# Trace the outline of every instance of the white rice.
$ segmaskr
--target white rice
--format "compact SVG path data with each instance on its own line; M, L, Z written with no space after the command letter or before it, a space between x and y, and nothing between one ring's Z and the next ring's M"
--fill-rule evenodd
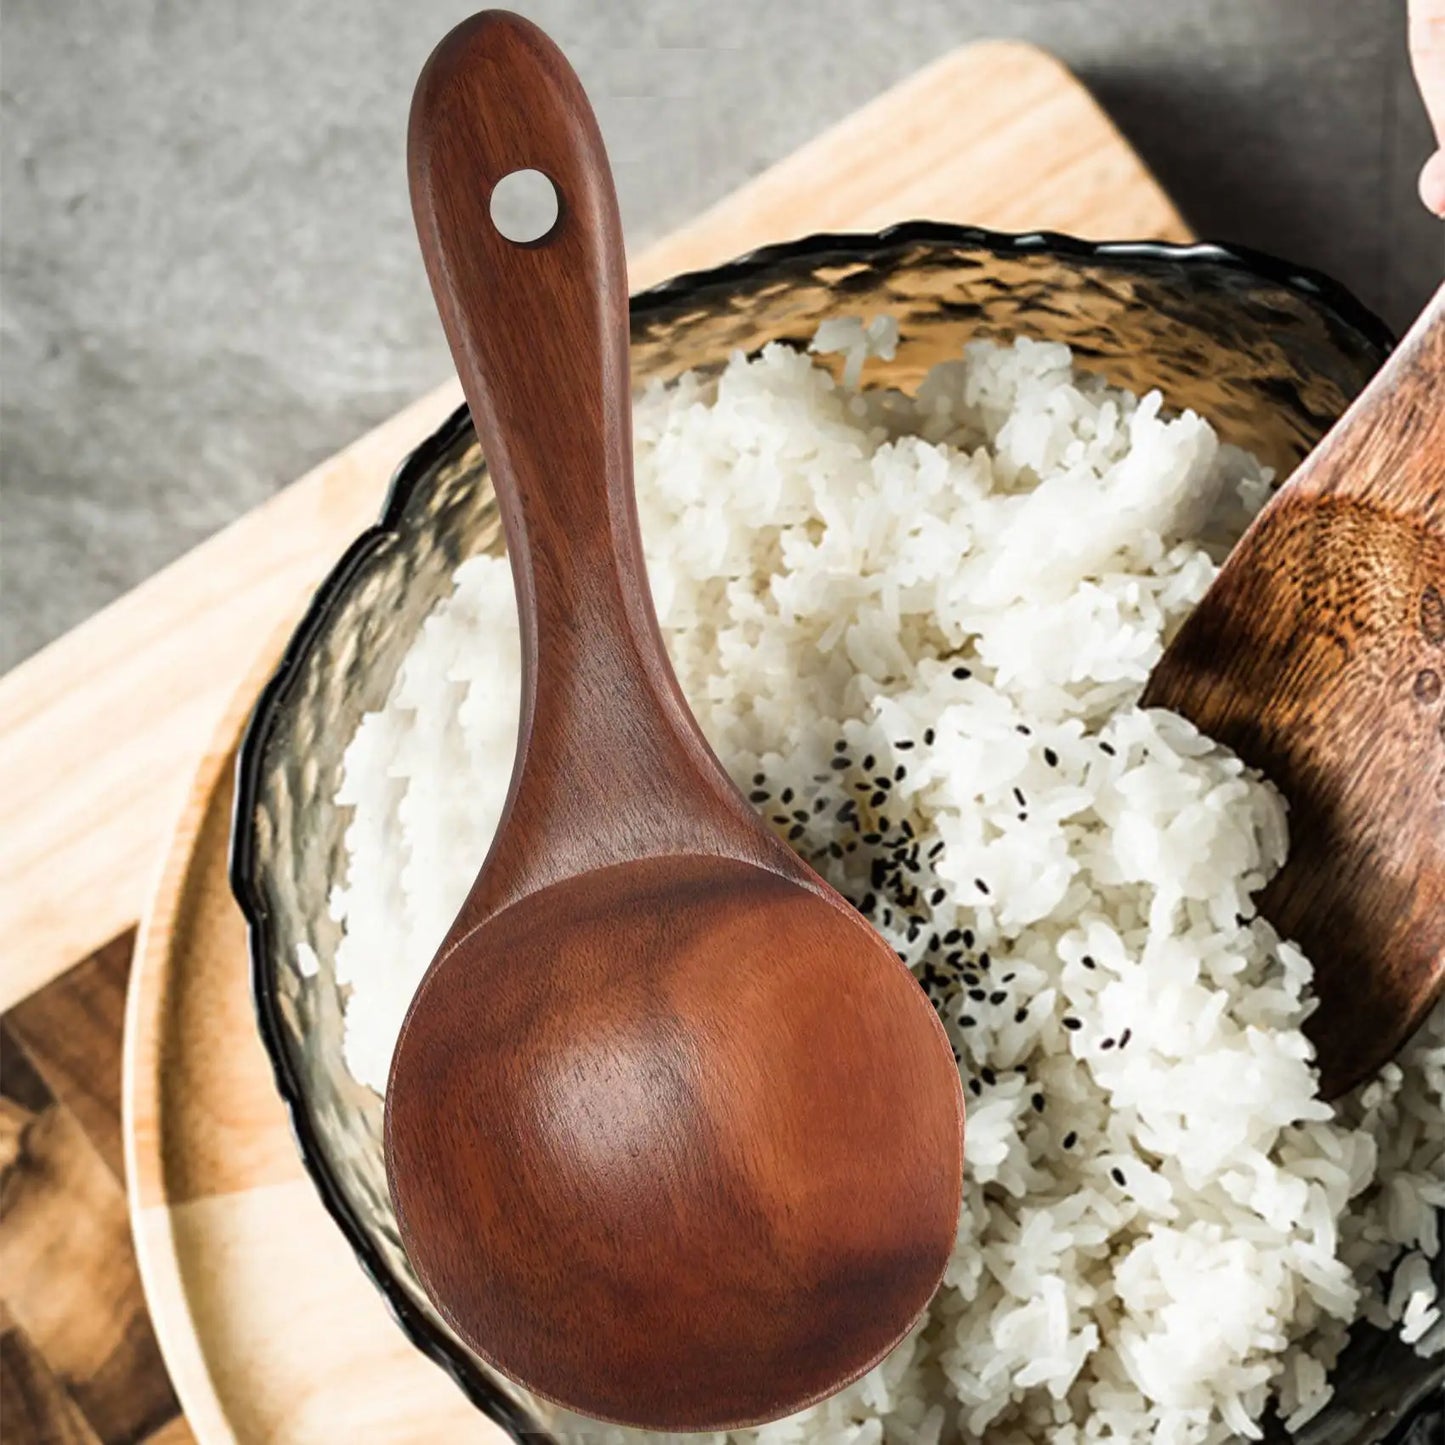
M776 345L709 381L689 375L636 401L638 497L658 614L683 687L721 759L785 836L806 811L797 847L904 952L939 1004L967 1083L966 1181L956 1254L924 1326L863 1380L799 1417L736 1436L762 1445L1123 1440L1175 1445L1253 1435L1271 1397L1295 1427L1329 1401L1328 1372L1355 1317L1397 1328L1420 1351L1445 1349L1436 1210L1445 1207L1445 1008L1397 1062L1335 1110L1320 1101L1303 1023L1309 1012L1310 963L1254 915L1253 896L1286 856L1286 811L1275 790L1176 716L1135 706L1150 669L1271 481L1255 459L1219 442L1209 425L1076 371L1065 346L980 343L930 374L915 398L855 390L861 346L890 347L890 325L851 323L819 340L854 352L841 386L806 356ZM385 708L365 718L346 756L349 874L335 894L350 1070L380 1092L405 1006L484 856L507 789L519 690L514 601L505 560L468 561L410 651ZM905 819L919 845L916 903L869 869L897 852ZM579 1421L572 1433L599 1441L637 1437ZM836 819L843 798L861 801L856 825ZM889 779L875 806L860 782Z

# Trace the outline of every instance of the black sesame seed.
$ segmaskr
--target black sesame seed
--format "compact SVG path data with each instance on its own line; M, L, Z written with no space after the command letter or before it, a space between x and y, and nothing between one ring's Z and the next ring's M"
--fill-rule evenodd
M891 926L893 919L893 914L892 909L885 906L883 913L882 921L885 926Z
M787 836L790 841L796 841L803 836L805 829L802 824L795 824L790 829Z
M1119 1039L1119 1046L1122 1050L1128 1043L1132 1036L1132 1029L1126 1027Z
M980 878L976 878L974 882L977 889L986 895L988 895L990 891L986 883Z
M1026 1020L1028 1009L1026 1004L1017 1009L1014 1016L1015 1023L1022 1023Z
M947 896L945 888L939 887L932 890L929 896L931 905L936 906L942 903Z
M1017 977L1016 972L1010 971L1002 976L1000 980L1001 984L1007 984L1013 981Z
M866 914L871 914L876 907L877 903L876 893L869 892L864 895L860 905L860 911Z
M926 746L930 746L935 742L936 733L933 728L927 728L923 734L923 741Z
M1059 761L1057 753L1051 748L1046 747L1043 751L1043 756L1047 765L1051 767L1057 767Z
M855 852L858 846L856 842L850 842L846 844L844 851L848 854L851 854Z
M1107 755L1112 757L1116 755L1116 750L1109 742L1105 741L1100 743L1100 750Z
M932 951L937 951L940 947L940 938L939 934L935 932L930 937L928 948Z
M843 855L843 850L836 841L830 843L828 849L829 855L835 859L841 859Z
M787 825L792 820L785 814L774 814L773 821L776 825L781 826Z
M980 952L978 960L979 967L986 971L991 967L991 956L987 950ZM970 941L966 938L965 942Z
M900 824L900 829L904 837L912 840L914 831L910 822L905 818Z
M792 817L799 823L806 823L809 819L809 814L807 810L803 809L797 809L793 811Z
M895 769L893 775L894 781L902 781L906 776L907 769L900 763Z
M1111 1038L1106 1038L1102 1040L1100 1045L1101 1051L1108 1051L1114 1048L1116 1042Z
M964 929L962 933L962 941L965 947L972 948L975 941L975 937L972 930Z
M948 931L944 936L944 944L954 944L959 942L962 938L962 934L959 929L955 928Z
M1078 1136L1076 1132L1071 1130L1064 1137L1062 1141L1062 1147L1066 1149L1072 1149L1077 1142Z
M894 747L898 750L910 750L916 745L912 739L903 739L895 742Z
M815 799L812 810L815 815L821 813L827 808L828 804L827 798L821 796Z
M987 998L987 991L981 988L975 987L968 990L968 997L976 1002L984 1002Z
M770 795L766 790L760 789L755 789L749 794L749 798L752 803L759 804L768 801Z
M873 792L869 800L869 806L877 808L887 801L887 794L881 790Z
M1016 724L1016 730L1019 734L1027 736L1032 735L1032 729L1028 726L1024 724Z
M1083 967L1087 969L1092 970L1097 967L1096 960L1090 955L1086 954L1081 957L1080 961Z
M880 815L877 821L877 826L880 832L886 832L890 826L889 820L886 815Z
M1045 1109L1045 1098L1042 1093L1036 1092L1031 1095L1031 1105L1035 1112L1042 1114Z
M971 671L965 666L958 666L953 669L952 675L955 679L962 680L966 680L972 676Z
M834 742L834 751L841 754L847 751L847 743L845 739L841 737Z
M970 1090L976 1097L980 1097L982 1092L982 1086L977 1078L969 1079L969 1086Z
M1122 1169L1115 1167L1110 1170L1111 1177L1118 1186L1123 1187L1126 1181Z
M1020 788L1016 786L1013 789L1013 795L1020 807L1026 806L1026 799Z
M961 970L961 976L964 983L970 987L977 988L981 982L978 974L968 969Z
M839 771L847 770L850 765L849 761L846 757L836 756L831 759L830 765L834 771Z
M753 774L752 782L756 785L762 785L767 781L765 773L760 772Z
M1005 991L1001 990L995 990L989 997L989 1001L992 1006L997 1006L1005 1002L1007 995Z
M891 778L886 775L878 775L873 779L875 786L879 789L886 790L891 788L892 782Z
M959 1026L962 1028L969 1028L975 1026L977 1020L969 1014L962 1014L959 1018Z
M876 760L874 754L869 753L862 759L862 769L866 772L872 772L876 765Z
M1071 1031L1077 1031L1083 1028L1083 1024L1079 1019L1072 1017L1065 1017L1062 1021L1064 1027Z
M951 967L956 967L961 963L962 957L961 951L954 950L948 953L945 958L945 963Z
M943 851L945 846L944 842L940 841L934 844L929 850L927 857L931 860L935 858Z
M881 835L877 832L869 832L862 835L862 841L865 845L876 846L881 840Z
M981 1076L985 1084L992 1088L997 1082L997 1076L995 1072L992 1068L985 1066L980 1071Z
M785 805L791 803L794 799L794 790L790 787L785 787L780 795L780 802Z

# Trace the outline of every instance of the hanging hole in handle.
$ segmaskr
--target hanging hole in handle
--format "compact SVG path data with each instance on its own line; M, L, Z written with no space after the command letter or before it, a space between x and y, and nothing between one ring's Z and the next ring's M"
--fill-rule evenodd
M516 244L530 244L543 240L556 224L561 206L555 184L541 171L528 168L511 172L501 178L493 188L488 211L493 225L500 235Z

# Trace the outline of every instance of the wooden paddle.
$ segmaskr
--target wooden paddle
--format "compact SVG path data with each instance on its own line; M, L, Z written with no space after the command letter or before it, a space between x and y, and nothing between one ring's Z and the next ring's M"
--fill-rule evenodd
M1178 711L1278 784L1290 804L1290 859L1261 897L1262 912L1283 936L1296 940L1315 964L1319 1009L1310 1022L1327 1098L1345 1091L1389 1059L1423 1018L1445 985L1445 292L1443 286L1379 374L1259 515L1153 672L1143 702Z

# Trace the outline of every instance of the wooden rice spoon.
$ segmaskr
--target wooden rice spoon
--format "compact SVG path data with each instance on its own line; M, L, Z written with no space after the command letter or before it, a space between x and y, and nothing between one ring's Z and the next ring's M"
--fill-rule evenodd
M1261 897L1261 910L1282 936L1296 940L1315 964L1319 1009L1306 1026L1317 1047L1324 1096L1342 1094L1390 1058L1424 1017L1445 986L1445 291L1443 286L1381 371L1254 521L1153 672L1143 702L1181 713L1278 784L1290 805L1290 859Z
M444 38L418 80L408 138L413 207L432 288L500 499L522 620L523 700L517 760L503 821L481 873L412 1003L394 1058L384 1115L387 1173L406 1252L442 1315L473 1350L529 1389L589 1415L659 1429L721 1429L788 1415L862 1374L906 1333L934 1293L952 1249L960 1200L963 1126L960 1080L945 1034L922 990L883 940L764 826L708 748L675 682L652 612L632 492L627 280L616 201L599 131L576 76L542 31L514 14L483 12ZM488 219L495 184L520 168L541 170L557 188L560 214L549 233L525 245L506 240Z

